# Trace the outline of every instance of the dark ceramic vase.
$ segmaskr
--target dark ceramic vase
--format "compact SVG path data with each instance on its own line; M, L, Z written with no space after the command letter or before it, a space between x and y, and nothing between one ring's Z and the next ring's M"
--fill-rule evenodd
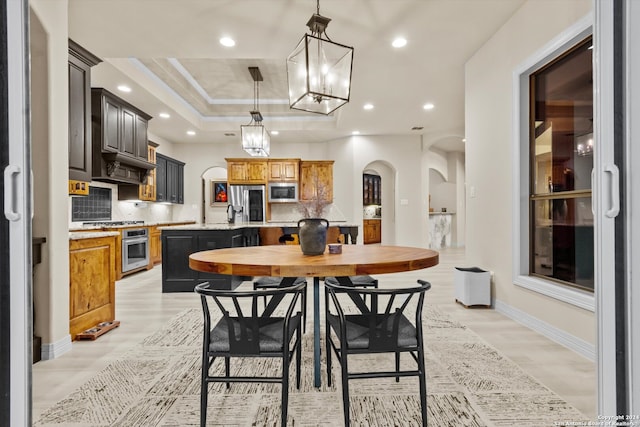
M328 220L321 218L306 218L298 221L299 235L299 240L302 252L306 255L320 255L325 252L327 239L327 231L329 227L329 223Z

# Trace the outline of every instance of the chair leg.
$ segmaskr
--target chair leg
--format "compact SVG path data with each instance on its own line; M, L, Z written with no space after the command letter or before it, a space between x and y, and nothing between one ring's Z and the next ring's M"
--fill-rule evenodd
M206 423L207 412L208 390L208 384L207 380L208 372L208 358L206 355L203 359L201 379L201 389L200 412L200 426L205 427Z
M349 406L349 390L348 379L347 360L347 356L344 351L342 344L340 351L341 355L342 387L343 402L345 427L350 427Z
M307 288L306 284L303 290L302 295L303 315L303 332L306 333L307 313Z
M230 377L230 357L225 357L225 373L226 377ZM226 382L226 388L229 389L230 387L230 382Z
M400 370L400 352L396 352L395 355L395 368L396 372L399 372ZM399 382L399 376L396 376L396 382Z
M426 377L424 357L424 352L422 346L421 346L418 352L418 368L420 372L419 378L419 382L421 406L421 410L422 420L423 426L427 426L427 394Z
M302 335L300 327L297 327L297 342L295 352L296 350L296 385L297 389L300 389L301 379L301 357L302 345L301 341Z
M332 387L332 377L331 373L332 365L332 354L330 336L331 332L330 327L328 320L326 320L325 329L325 338L326 354L327 376L327 381L328 387ZM328 303L328 299L325 299L325 303Z
M289 375L289 356L288 347L284 349L283 359L282 376L282 391L281 414L281 426L286 427L287 423L288 401Z

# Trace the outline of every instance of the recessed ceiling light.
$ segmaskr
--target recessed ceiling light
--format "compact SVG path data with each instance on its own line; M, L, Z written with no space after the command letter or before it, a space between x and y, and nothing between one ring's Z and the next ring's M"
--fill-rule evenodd
M466 142L466 138L464 138L463 137L462 142Z
M360 131L356 131L358 130L354 131L353 130L352 135L359 135L360 133Z
M116 88L119 90L123 92L131 92L131 88L128 86L124 85L120 85Z
M276 130L272 130L270 133L273 135L278 135L279 133L280 132Z
M231 47L235 46L235 40L229 37L223 37L219 40L220 44L221 44L226 47Z
M363 106L363 108L366 110L370 110L374 108L374 105L370 103L368 103Z
M434 109L435 105L431 103L427 103L423 105L423 109L428 110Z
M171 117L170 114L163 112L162 111L159 115L159 117L166 119L170 118Z
M186 133L187 133L187 135L193 136L197 133L196 132L192 130L188 130Z
M408 41L404 38L402 37L398 37L393 40L392 45L395 48L400 48L406 46L407 42Z

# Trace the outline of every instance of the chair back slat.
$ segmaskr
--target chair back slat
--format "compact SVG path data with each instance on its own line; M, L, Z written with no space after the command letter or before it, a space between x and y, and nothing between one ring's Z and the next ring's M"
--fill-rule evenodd
M275 297L282 298L288 294L292 295L285 316L279 316L280 320L284 317L286 328L295 308L296 303L303 288L304 284L281 288L264 290L240 291L234 291L210 289L208 283L204 283L195 287L195 292L200 294L204 315L204 339L208 342L223 338L228 344L229 353L236 354L256 355L260 353L260 327L268 323L271 316L264 316L260 313L258 308L260 297ZM219 322L224 322L226 327L226 337L212 336L211 314L206 298L212 298L223 317Z
M366 339L368 349L374 351L393 351L404 342L417 342L418 334L421 330L421 313L424 301L424 292L432 286L427 282L419 281L420 286L416 286L408 288L386 289L368 289L329 284L326 284L331 301L342 323L346 325L350 322L358 323L368 329L352 328L352 331L357 330L367 337L361 337L357 345L362 345L362 339ZM358 298L364 300L364 295L370 295L373 301L381 302L386 300L386 304L372 304L372 309L378 308L377 312L365 311L357 303L354 307L350 307L350 311L357 310L358 314L345 314L344 307L345 302L338 299L338 294L347 294L351 299ZM413 296L417 296L416 309L416 324L411 324L405 313L411 301L415 301ZM346 326L342 335L349 335ZM353 335L348 339L353 340Z

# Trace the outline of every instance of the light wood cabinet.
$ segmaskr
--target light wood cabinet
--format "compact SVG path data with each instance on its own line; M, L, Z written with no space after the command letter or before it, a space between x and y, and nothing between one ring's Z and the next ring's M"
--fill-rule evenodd
M381 220L368 220L364 219L363 222L363 238L364 244L381 243Z
M149 231L149 248L150 264L154 265L158 264L162 262L161 232L156 225L148 227Z
M264 184L267 180L267 160L235 159L226 159L227 163L227 179L229 184Z
M300 161L300 201L312 200L318 197L329 202L333 202L333 165L334 161Z
M70 270L69 289L69 312L70 318L69 331L71 336L74 340L76 335L102 322L114 321L115 315L116 248L116 236L110 236L88 239L70 240L69 247L69 266Z
M289 182L297 182L299 178L299 169L300 159L274 159L268 161L268 181Z

